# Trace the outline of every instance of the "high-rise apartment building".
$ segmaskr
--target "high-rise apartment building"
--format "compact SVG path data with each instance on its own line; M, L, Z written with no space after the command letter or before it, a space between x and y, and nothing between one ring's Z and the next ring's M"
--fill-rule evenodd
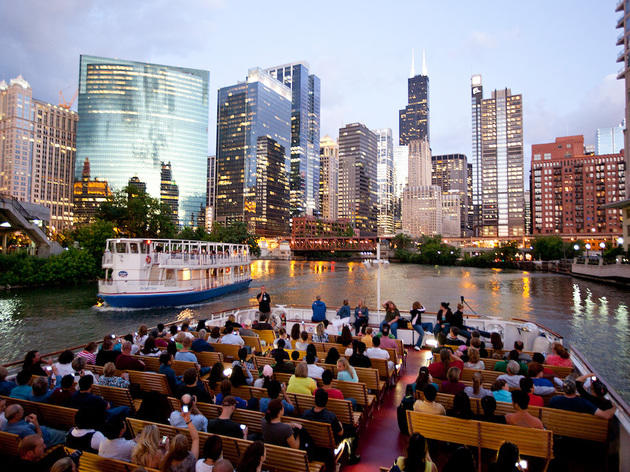
M471 169L472 199L470 203L470 211L471 229L473 236L479 236L482 232L482 148L482 106L483 95L482 76L478 74L471 76L471 90L472 142Z
M179 184L178 216L180 225L197 225L192 220L206 200L206 183L200 176L205 175L207 162L208 102L209 71L90 56L81 56L78 103L80 120L77 131L77 161L76 178L81 179L80 167L86 158L90 159L92 176L107 181L112 188L119 190L126 186L130 177L136 176L146 184L147 192L155 198L160 198L162 162L171 162L172 179Z
M364 125L359 123L353 123L339 129L339 218L347 219L352 225L363 236L377 235L378 194L377 173L377 136Z
M215 190L216 186L216 155L209 155L207 163L207 188L206 193L205 216L205 226L206 230L210 231L214 223L215 197L216 198Z
M468 220L469 205L468 194L469 168L466 155L462 154L449 154L447 155L435 155L431 157L432 163L432 184L440 187L442 191L443 195L458 195L460 204L459 210L460 214L459 221L461 226L459 232L462 237L468 235L468 230L467 226Z
M429 79L426 64L426 58L423 50L422 69L421 74L415 75L413 68L413 57L412 60L412 66L411 75L408 81L408 105L399 111L399 145L407 145L413 140L418 140L429 139Z
M523 143L522 94L512 95L510 88L492 91L492 98L482 100L481 109L481 128L482 150L481 168L482 206L482 235L488 237L501 237L522 236L524 232L524 220ZM473 173L473 188L475 183Z
M291 121L291 168L289 177L291 198L291 216L317 215L319 211L320 157L320 80L318 76L309 73L309 65L304 62L297 62L264 69L267 73L290 89L292 94Z
M105 202L111 197L112 193L107 182L96 179L91 179L90 163L87 157L82 164L82 176L80 180L76 180L73 187L74 219L74 224L81 224L90 223L95 220L100 205Z
M162 162L161 167L160 202L169 206L171 213L171 220L176 226L178 222L179 191L178 185L176 183L173 179L171 163L166 163Z
M339 148L337 142L329 136L325 136L320 142L320 184L319 188L320 196L320 210L322 218L333 221L338 220L338 190L339 168Z
M219 89L218 94L216 160L215 219L218 223L246 222L251 231L264 236L271 229L281 227L284 223L284 219L272 220L279 215L275 210L282 208L289 209L289 201L283 192L275 193L273 185L267 185L262 180L267 175L276 175L280 172L276 165L279 149L283 150L285 171L289 176L291 139L291 89L262 70L256 68L249 70L246 80L237 84ZM262 166L258 165L259 157L271 163L274 167L270 174L265 174ZM268 137L273 143L260 144L259 137ZM258 186L269 192L264 197L259 193ZM272 221L262 221L270 217ZM260 205L269 207L260 209Z
M390 235L394 234L394 171L393 148L392 131L390 128L373 130L377 137L378 164L377 169L378 193L378 235Z
M623 64L617 75L617 79L624 79L625 83L625 127L630 123L630 3L626 1L617 1L615 11L622 13L617 22L616 28L621 28L622 32L617 37L616 46L623 46L617 57L617 62ZM624 143L625 169L630 168L630 133L624 128ZM626 195L630 195L630 178L626 183ZM626 247L629 242L625 241Z
M595 155L613 154L620 153L623 148L624 150L624 132L625 124L623 121L618 126L607 128L598 128L596 132L595 141Z
M583 233L587 234L616 233L622 234L621 209L613 208L602 208L607 204L626 199L626 168L623 154L595 155L584 156L584 139L582 135L557 138L553 143L538 144L532 145L531 197L532 234L572 234Z
M61 106L55 106L33 98L31 86L20 76L8 82L0 81L0 192L9 194L21 201L38 204L50 209L50 229L53 233L70 228L73 223L72 188L75 162L77 113Z
M474 229L473 231L474 223L474 211L472 202L473 200L473 175L472 164L468 162L467 167L467 193L468 205L467 228L467 235L474 236Z

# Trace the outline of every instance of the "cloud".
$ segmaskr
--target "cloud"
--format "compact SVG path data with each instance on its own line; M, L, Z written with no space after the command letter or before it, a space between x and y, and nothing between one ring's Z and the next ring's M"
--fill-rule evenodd
M487 32L479 31L473 31L469 37L469 41L473 47L477 47L489 49L493 49L497 46L497 42L496 37Z

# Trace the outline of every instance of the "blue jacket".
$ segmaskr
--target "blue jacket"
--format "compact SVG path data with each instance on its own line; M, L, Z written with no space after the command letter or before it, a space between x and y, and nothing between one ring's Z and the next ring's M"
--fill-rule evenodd
M344 305L338 310L337 315L341 318L349 318L351 314L350 308L348 305Z
M312 318L312 322L320 322L326 319L326 307L325 303L320 300L313 301L312 308L313 314Z
M192 351L197 352L213 352L214 348L206 341L198 338L193 341L191 347Z

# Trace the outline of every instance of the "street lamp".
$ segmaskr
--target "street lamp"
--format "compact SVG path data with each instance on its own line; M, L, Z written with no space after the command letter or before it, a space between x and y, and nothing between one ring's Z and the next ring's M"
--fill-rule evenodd
M617 237L617 244L621 246L622 244L623 246L624 241L623 237L619 237L618 239Z
M599 246L601 249L605 249L606 245L604 242L600 242Z
M585 246L585 250L586 248L587 254L586 253L587 260L589 256L589 252L588 252L591 248L591 244L590 243L586 243Z
M580 247L578 244L574 244L573 247L573 248L575 251L579 251Z

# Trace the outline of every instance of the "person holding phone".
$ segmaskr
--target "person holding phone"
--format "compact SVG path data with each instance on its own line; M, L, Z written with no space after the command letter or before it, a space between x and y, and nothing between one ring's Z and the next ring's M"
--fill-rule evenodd
M208 422L207 418L199 411L196 405L197 398L193 395L185 394L181 397L181 407L180 411L174 410L169 417L169 423L175 427L185 427L186 425L184 419L184 415L189 415L192 422L197 430L205 432L207 430Z
M208 422L208 432L210 433L237 438L247 439L248 433L248 429L245 425L242 425L232 420L232 416L237 406L236 398L232 396L226 396L222 402L222 409L221 413L217 418L213 419ZM243 429L241 426L245 426Z
M270 295L266 292L266 288L263 284L260 289L260 291L256 297L259 304L259 312L264 315L269 315L271 312L271 300Z

